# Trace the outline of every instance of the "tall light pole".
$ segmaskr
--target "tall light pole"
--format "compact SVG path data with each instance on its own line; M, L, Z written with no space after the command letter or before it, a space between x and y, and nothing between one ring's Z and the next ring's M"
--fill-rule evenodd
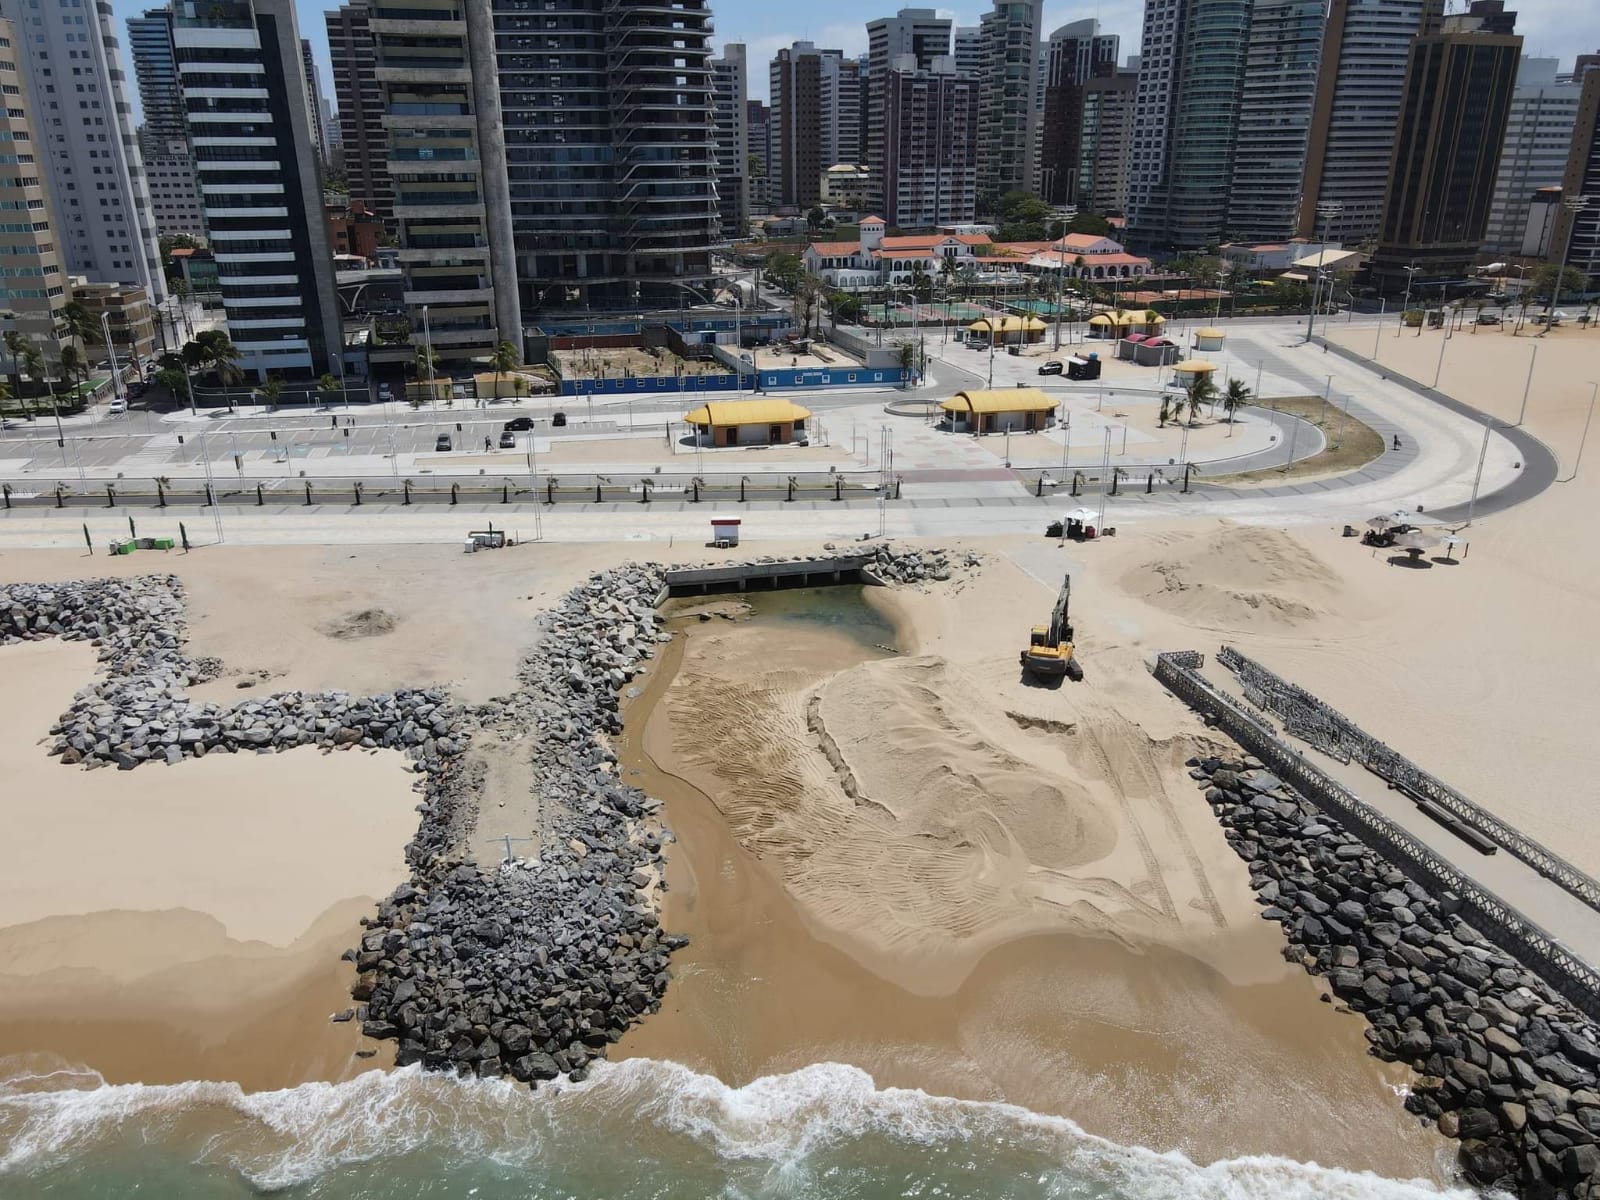
M1314 288L1312 308L1308 319L1306 336L1304 342L1309 343L1313 335L1318 293L1325 272L1324 267L1329 221L1343 210L1343 203L1335 201L1326 201L1317 204L1317 212L1323 219L1323 229L1322 244L1318 253L1319 263L1316 284Z
M1484 433L1472 491L1470 498L1466 524L1463 528L1468 527L1473 523L1474 515L1491 433L1493 420L1491 416L1485 414L1484 423Z
M1541 337L1550 330L1554 311L1561 287L1562 279L1569 260L1570 249L1578 218L1591 201L1588 195L1575 195L1563 198L1563 206L1569 215L1567 234L1563 249L1560 267L1552 285L1550 300L1547 306L1545 324L1539 335Z
M1532 347L1529 367L1517 423L1519 427L1523 424L1528 403L1537 355L1538 345L1536 341Z
M1420 268L1413 264L1403 268L1407 275L1407 279L1402 306L1401 318L1397 325L1397 337L1399 337L1404 326L1406 315L1409 311L1409 298L1414 277Z
M110 332L109 317L107 311L101 311L100 318L103 335L106 343L111 370L114 396L121 396L120 381L115 349Z
M424 321L425 349L425 357L428 373L429 394L430 406L437 407L437 399L433 355L431 347L431 324L428 305L423 305L422 312Z
M1575 455L1572 474L1558 482L1570 482L1576 479L1590 426L1596 405L1596 399L1600 397L1600 383L1593 383L1590 403L1576 456Z

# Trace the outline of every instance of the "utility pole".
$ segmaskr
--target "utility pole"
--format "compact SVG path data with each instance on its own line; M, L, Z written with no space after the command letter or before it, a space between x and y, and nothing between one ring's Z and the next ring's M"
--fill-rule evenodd
M1419 269L1414 263L1402 269L1407 273L1407 280L1402 305L1401 319L1397 324L1397 332L1395 336L1399 337L1405 322L1405 317L1409 310L1409 300L1413 279Z
M1519 427L1523 424L1528 403L1537 355L1538 345L1536 341L1532 347L1532 352L1518 419L1516 423Z
M1484 434L1470 501L1465 528L1472 524L1492 428L1492 417L1486 415L1484 421Z
M1594 383L1592 387L1591 400L1580 440L1571 475L1558 482L1570 482L1576 479L1594 412L1597 398L1600 398L1600 383Z

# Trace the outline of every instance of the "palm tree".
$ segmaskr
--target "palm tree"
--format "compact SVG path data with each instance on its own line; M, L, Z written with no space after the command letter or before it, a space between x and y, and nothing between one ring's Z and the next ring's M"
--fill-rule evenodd
M419 385L425 381L433 379L440 361L439 354L426 344L418 343L414 349L413 364L415 379ZM429 397L430 402L436 401L437 396L431 393Z
M323 373L318 380L318 389L325 396L330 395L336 391L340 390L338 380L330 373Z
M494 368L495 377L494 399L499 400L499 386L501 377L520 365L520 356L515 345L509 341L501 341L491 357L491 364Z
M1228 421L1232 423L1237 409L1250 403L1253 398L1252 390L1240 379L1230 379L1225 392L1222 397L1222 402Z
M61 347L59 365L62 377L70 393L74 387L74 379L80 377L86 380L88 375L87 364L81 352L73 344Z
M1164 428L1170 417L1169 398L1163 394L1158 419L1158 428Z
M255 395L265 401L270 410L276 410L283 388L282 380L270 373L255 391Z
M189 378L187 372L177 367L165 367L155 373L154 380L172 394L175 398L188 400L193 412L194 400L189 385Z
M1217 389L1208 372L1197 374L1187 387L1188 423L1192 425L1197 418L1201 408L1216 396Z
M84 347L100 340L101 331L98 320L94 316L82 303L75 300L65 304L60 313L63 329L69 338Z
M48 383L46 359L40 349L30 342L24 342L23 348L21 352L21 370L38 383Z

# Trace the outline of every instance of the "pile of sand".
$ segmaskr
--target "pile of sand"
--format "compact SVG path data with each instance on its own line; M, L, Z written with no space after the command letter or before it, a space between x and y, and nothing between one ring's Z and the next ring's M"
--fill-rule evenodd
M352 640L382 636L392 632L398 624L397 618L390 612L377 608L369 608L345 615L323 626L322 630L327 636L341 640Z
M1160 551L1127 570L1119 580L1122 591L1192 624L1210 627L1263 629L1295 627L1329 614L1343 589L1337 572L1282 530L1226 524L1219 528L1190 533L1172 533L1148 538Z

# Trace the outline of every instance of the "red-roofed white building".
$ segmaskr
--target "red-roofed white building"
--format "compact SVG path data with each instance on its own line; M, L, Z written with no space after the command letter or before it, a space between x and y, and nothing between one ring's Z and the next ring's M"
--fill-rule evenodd
M807 270L835 289L854 290L911 284L918 274L943 275L945 261L952 261L957 268L984 263L977 252L990 246L989 238L974 234L937 234L885 237L885 223L878 217L867 217L860 222L861 238L856 242L817 242L808 247L802 257Z

